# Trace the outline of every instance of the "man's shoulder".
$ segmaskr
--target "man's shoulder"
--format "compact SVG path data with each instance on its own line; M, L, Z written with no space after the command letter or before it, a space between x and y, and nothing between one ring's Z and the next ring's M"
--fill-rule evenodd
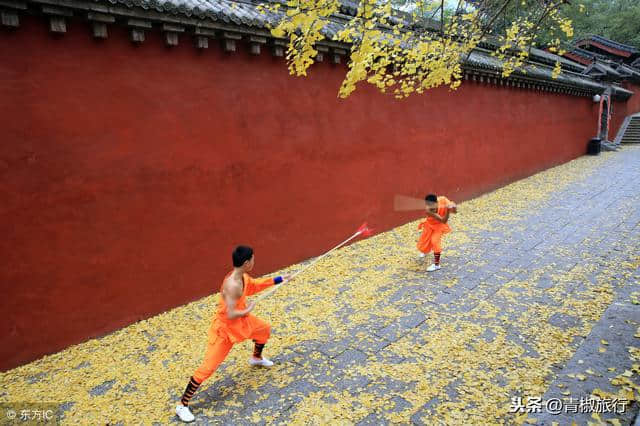
M223 288L234 288L241 287L243 283L235 279L231 273L224 278L222 285Z

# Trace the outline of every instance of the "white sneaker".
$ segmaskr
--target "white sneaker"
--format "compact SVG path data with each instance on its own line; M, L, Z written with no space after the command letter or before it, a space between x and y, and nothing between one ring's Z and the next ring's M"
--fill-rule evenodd
M270 367L274 365L274 363L265 357L260 358L262 359L257 359L252 357L249 360L249 364L252 366Z
M428 270L426 271L431 272L441 269L441 266L439 265L433 264L426 269Z
M191 412L188 406L184 406L183 404L179 403L176 407L176 413L179 418L184 422L193 422L195 419L194 415Z
M420 259L422 259L426 257L426 254L424 253L420 253L419 256Z

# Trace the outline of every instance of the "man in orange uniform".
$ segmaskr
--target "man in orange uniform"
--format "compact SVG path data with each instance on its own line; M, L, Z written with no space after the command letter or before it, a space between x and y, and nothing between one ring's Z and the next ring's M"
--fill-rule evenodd
M441 243L442 235L452 231L447 223L449 218L450 213L457 213L457 205L443 196L437 196L434 194L430 194L425 197L426 209L426 219L418 225L418 229L422 229L422 233L418 241L417 246L421 253L420 257L425 257L427 253L434 251L434 263L426 269L429 273L440 269Z
M233 251L232 256L234 269L225 278L220 289L220 302L209 331L207 347L203 362L196 370L191 378L179 403L176 408L176 413L182 421L191 422L195 419L188 406L190 400L202 382L211 376L226 357L234 344L251 338L255 344L253 354L249 361L249 365L256 366L271 367L274 363L262 356L262 351L270 335L270 324L250 314L256 305L254 301L247 303L247 297L257 293L271 286L284 282L286 278L280 277L264 279L253 279L246 273L253 269L254 263L254 255L251 247L239 246Z

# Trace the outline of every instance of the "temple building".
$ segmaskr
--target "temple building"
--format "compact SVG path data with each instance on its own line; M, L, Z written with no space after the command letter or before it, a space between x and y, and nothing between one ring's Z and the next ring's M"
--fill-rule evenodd
M563 58L535 48L525 66L505 79L489 42L476 49L463 64L464 82L455 92L443 86L399 101L364 84L347 99L336 98L349 58L349 46L328 39L318 44L318 59L305 78L290 77L285 61L286 41L272 36L267 26L275 17L258 12L259 2L222 0L0 0L0 111L3 133L0 145L0 207L2 311L7 319L0 326L0 370L5 370L215 292L230 266L230 253L235 244L252 244L259 259L258 275L317 255L365 219L381 232L417 218L392 209L394 194L445 193L460 202L585 154L589 140L599 136L611 150L623 143L640 141L636 115L640 110L640 54L636 49L595 36L576 42ZM334 32L356 13L355 4L346 0L328 32ZM563 73L553 79L551 70L560 59Z
M598 81L631 89L640 85L640 50L632 46L623 44L597 35L592 35L575 40L567 49L564 57L586 66L583 73ZM609 149L614 149L622 143L640 142L640 117L633 117L628 113L638 112L636 108L627 109L624 105L620 114L614 113L612 105L606 96L602 98L602 108L599 121L599 136L603 141L604 146ZM610 127L608 119L613 116L613 121Z

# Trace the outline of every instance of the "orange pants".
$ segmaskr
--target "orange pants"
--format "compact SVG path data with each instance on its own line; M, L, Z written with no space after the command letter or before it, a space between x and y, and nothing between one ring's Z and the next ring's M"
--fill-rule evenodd
M224 360L233 346L234 345L224 333L219 334L214 334L215 337L213 341L209 340L206 349L204 358L201 364L193 374L193 377L199 384L210 377ZM260 344L265 344L270 336L270 325L266 322L258 318L251 318L252 332L249 338Z
M438 231L428 230L423 233L420 238L418 242L418 249L423 253L429 253L431 250L435 253L440 253L442 250L441 243L441 239L444 232Z

